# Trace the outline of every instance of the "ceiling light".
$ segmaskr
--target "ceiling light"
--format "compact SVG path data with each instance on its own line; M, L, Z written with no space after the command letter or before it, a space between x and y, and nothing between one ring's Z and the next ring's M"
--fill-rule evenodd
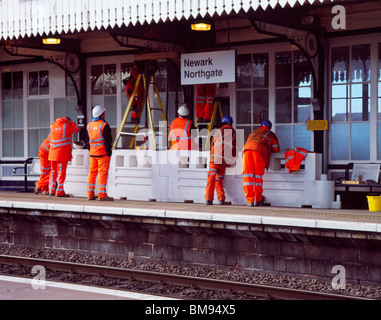
M61 40L60 38L55 38L51 37L49 38L43 38L43 44L53 45L54 44L60 44Z
M203 22L198 22L200 23L195 23L191 24L191 29L195 31L210 31L211 29L211 24Z

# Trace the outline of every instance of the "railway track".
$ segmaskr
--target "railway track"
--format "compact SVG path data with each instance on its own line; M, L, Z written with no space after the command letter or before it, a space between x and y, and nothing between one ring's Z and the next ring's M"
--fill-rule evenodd
M201 289L223 291L228 292L230 291L243 292L249 295L271 299L288 300L370 300L367 298L320 292L279 287L266 285L246 283L222 280L164 273L120 268L105 266L76 263L16 256L0 255L0 264L7 265L17 265L32 268L37 265L40 265L47 269L64 272L75 272L80 274L93 275L102 275L108 277L126 279L156 283L163 283L171 285Z

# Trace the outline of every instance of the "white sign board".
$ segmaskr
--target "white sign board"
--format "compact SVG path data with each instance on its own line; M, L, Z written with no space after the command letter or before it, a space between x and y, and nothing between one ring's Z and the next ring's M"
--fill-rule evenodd
M226 51L214 51L198 53L182 54L181 57L181 85L189 85L215 83L222 83L235 82L236 78L235 54L235 50L228 50Z

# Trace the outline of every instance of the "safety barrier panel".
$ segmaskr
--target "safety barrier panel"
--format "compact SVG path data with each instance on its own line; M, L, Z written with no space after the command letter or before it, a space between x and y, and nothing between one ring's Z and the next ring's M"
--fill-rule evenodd
M187 201L197 203L205 203L205 191L209 162L209 152L189 151L114 150L111 161L107 188L109 195L119 199L166 202L182 202ZM316 208L330 208L334 199L334 181L326 181L326 176L321 174L322 158L321 154L309 153L303 163L305 168L291 174L280 164L284 163L284 153L277 153L272 155L269 168L264 177L264 194L267 202L274 206L300 207L304 205ZM73 150L73 159L68 167L65 187L65 191L75 196L86 197L86 185L89 163L88 150ZM224 181L226 193L226 200L233 204L246 205L246 199L243 191L242 160L242 153L238 152L235 165L227 168Z

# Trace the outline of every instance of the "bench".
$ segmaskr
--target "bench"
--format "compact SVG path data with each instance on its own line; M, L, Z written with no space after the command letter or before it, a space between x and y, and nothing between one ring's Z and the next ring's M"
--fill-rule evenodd
M39 177L40 175L40 163L39 158L27 158L24 162L22 167L15 167L13 170L13 175L16 176L23 176L24 178L24 188L23 192L28 192L28 177ZM18 173L19 169L24 171L22 173Z

